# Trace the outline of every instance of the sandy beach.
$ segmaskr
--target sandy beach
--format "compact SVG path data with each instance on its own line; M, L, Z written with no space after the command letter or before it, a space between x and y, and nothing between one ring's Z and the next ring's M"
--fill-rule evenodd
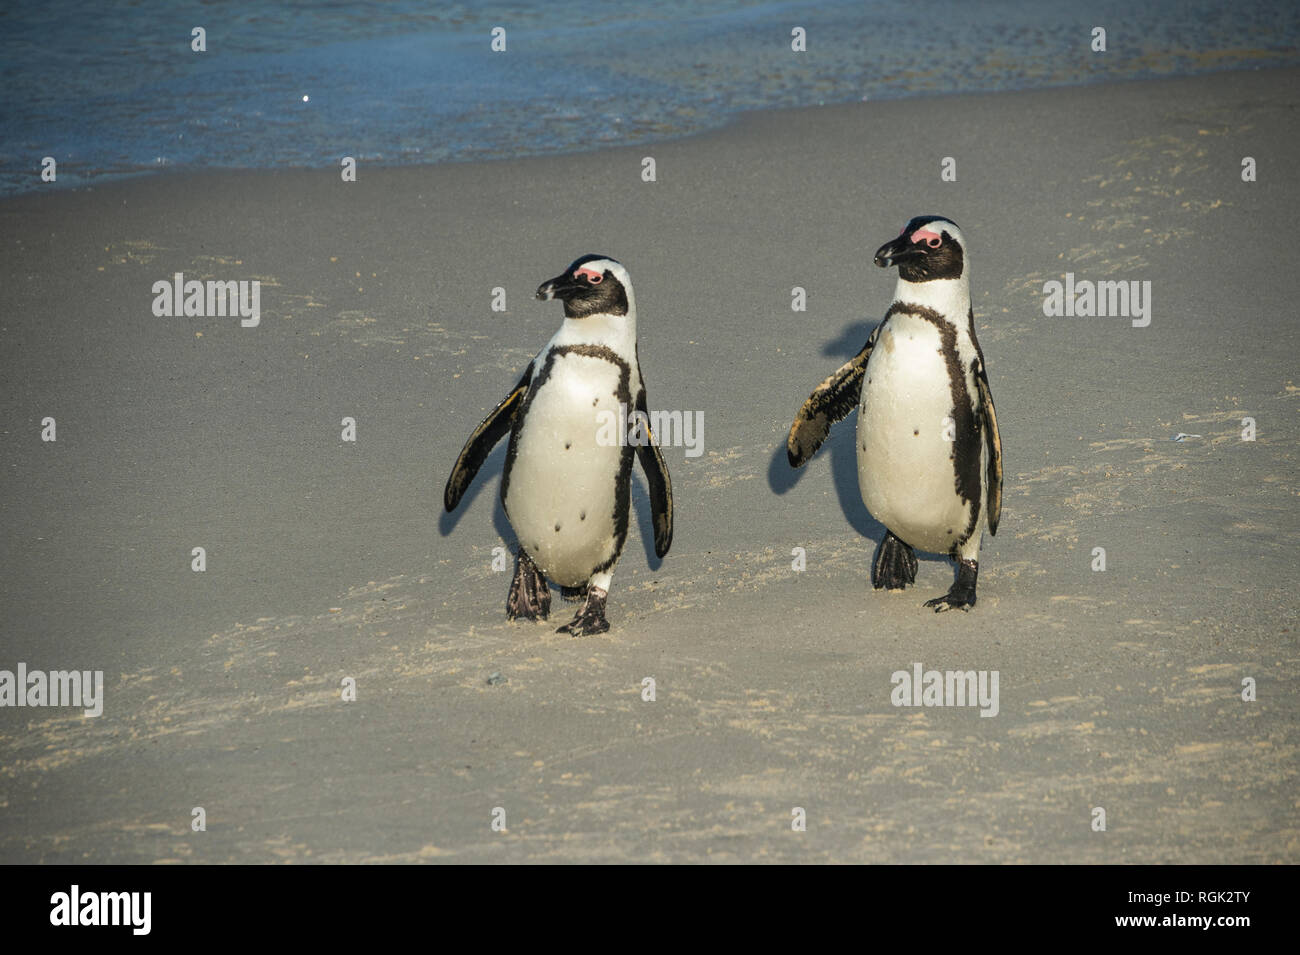
M1270 70L1053 90L926 98L751 114L718 132L667 143L569 156L384 169L362 164L354 184L329 171L181 173L3 200L0 341L1 668L104 671L103 712L0 707L0 863L522 862L1293 863L1300 861L1297 611L1300 445L1295 252L1298 70ZM585 252L609 253L628 266L637 295L640 358L652 407L703 413L702 455L664 447L677 509L672 552L654 558L644 478L633 482L634 526L610 590L610 633L576 640L554 631L571 613L557 594L550 624L506 622L507 574L493 571L494 549L515 544L498 496L504 444L493 453L457 513L442 514L442 487L464 441L560 324L559 306L533 300L535 287ZM860 348L891 300L896 274L873 267L870 254L917 213L949 215L968 237L974 310L1004 443L1006 481L1000 533L984 539L977 608L938 616L920 606L952 583L950 562L922 554L916 590L872 592L868 564L883 531L860 503L850 417L804 471L786 466L785 432L811 389ZM891 674L913 669L998 671L999 709L894 707ZM260 319L155 316L153 285L185 279L260 282ZM1149 282L1150 318L1045 316L1044 283L1075 280ZM807 289L807 311L791 311L792 287ZM1242 182L1242 157L1257 160L1258 181ZM654 157L658 181L642 182L642 157ZM340 441L343 418L356 419L356 442Z

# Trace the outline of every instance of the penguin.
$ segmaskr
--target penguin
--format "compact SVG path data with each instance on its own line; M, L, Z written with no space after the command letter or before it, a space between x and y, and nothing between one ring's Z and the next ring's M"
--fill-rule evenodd
M1003 474L1001 440L982 351L976 337L969 285L969 259L964 234L950 218L930 215L911 218L897 238L881 246L873 256L876 266L899 269L894 301L860 352L813 391L792 424L786 443L791 467L801 468L826 439L831 426L857 408L857 460L860 493L867 508L887 530L871 566L873 588L902 589L915 582L917 563L914 549L946 554L956 563L956 579L948 593L924 603L938 612L959 608L968 612L975 604L982 521L995 536L1000 519Z
M628 532L632 459L638 457L645 475L652 514L655 554L662 559L669 551L673 533L673 502L669 473L649 427L646 392L638 361L635 302L629 275L623 265L606 255L588 254L577 259L559 276L543 283L536 292L538 300L562 300L565 318L559 330L531 362L515 387L470 436L453 468L444 491L445 509L453 511L494 445L510 432L500 497L519 544L515 573L507 600L507 618L548 619L551 599L548 580L560 584L565 600L584 601L573 620L556 631L577 636L607 632L606 604L612 576ZM639 423L631 441L616 433L626 419ZM601 425L613 420L621 423L615 428Z

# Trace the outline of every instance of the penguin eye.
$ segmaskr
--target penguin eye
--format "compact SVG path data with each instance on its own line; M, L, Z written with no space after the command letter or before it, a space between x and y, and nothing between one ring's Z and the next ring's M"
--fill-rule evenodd
M588 273L588 280L591 285L599 285L603 280L603 275L592 273Z
M938 248L940 245L942 240L938 237L934 237L927 239L927 245L931 248Z
M584 279L591 285L596 285L603 281L603 275L592 269L582 268L575 271L575 278L580 278Z

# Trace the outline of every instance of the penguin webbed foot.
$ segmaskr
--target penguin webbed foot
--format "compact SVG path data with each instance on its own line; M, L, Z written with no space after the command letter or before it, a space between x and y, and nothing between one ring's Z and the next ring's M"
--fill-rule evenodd
M882 541L878 549L872 568L872 584L874 589L903 589L915 583L918 564L913 548L888 530L886 536Z
M557 629L557 633L567 633L575 637L604 633L609 630L609 624L605 616L607 591L593 585L587 588L587 595L585 603L571 622Z
M976 586L978 567L977 561L969 560L958 561L957 578L949 592L943 596L926 601L923 606L934 609L936 613L954 609L960 609L967 612L976 604Z
M546 620L549 616L551 597L549 587L545 577L521 546L519 551L515 574L509 593L507 603L507 617L512 620L521 617L532 620Z

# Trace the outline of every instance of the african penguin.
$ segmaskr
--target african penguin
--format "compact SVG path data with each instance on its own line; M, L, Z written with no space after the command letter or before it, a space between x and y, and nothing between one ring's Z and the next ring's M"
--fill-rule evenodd
M605 608L612 575L628 533L632 460L635 453L645 473L653 519L656 556L665 556L672 541L672 494L668 470L646 424L643 441L610 441L601 421L635 420L633 410L648 415L646 393L637 358L636 310L628 271L609 256L589 254L577 259L561 275L539 286L538 300L561 299L566 317L558 332L530 364L515 388L471 435L451 472L444 495L445 510L452 511L493 447L507 432L511 433L501 488L503 506L520 542L516 570L507 601L508 618L547 619L550 608L549 580L561 585L566 598L586 601L573 620L557 631L578 636L608 631Z
M982 353L976 337L969 287L969 261L962 232L950 219L924 215L910 220L897 238L876 250L875 265L900 269L894 301L860 353L815 389L793 422L786 445L791 466L800 468L824 442L831 426L858 407L857 456L860 492L868 510L887 530L872 564L872 586L898 590L914 583L917 565L914 549L947 554L957 563L956 581L947 594L924 603L938 612L956 608L968 610L975 604L982 518L995 535L1001 512L1002 468L1000 435Z

